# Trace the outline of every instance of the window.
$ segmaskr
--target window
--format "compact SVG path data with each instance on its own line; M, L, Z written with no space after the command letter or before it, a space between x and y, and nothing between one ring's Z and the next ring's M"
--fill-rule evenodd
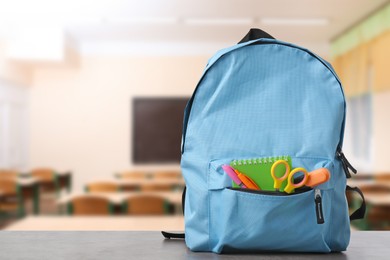
M348 107L347 114L348 135L350 135L349 139L350 143L348 144L353 157L363 163L369 163L371 160L371 150L372 128L372 95L369 93L366 94L348 98L347 103Z

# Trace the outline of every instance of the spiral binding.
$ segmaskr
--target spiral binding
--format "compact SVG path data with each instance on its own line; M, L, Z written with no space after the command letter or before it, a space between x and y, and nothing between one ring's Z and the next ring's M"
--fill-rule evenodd
M251 165L262 164L273 163L277 161L278 160L283 160L288 161L288 156L286 155L283 156L269 157L256 158L248 159L237 160L233 160L233 166L239 165Z

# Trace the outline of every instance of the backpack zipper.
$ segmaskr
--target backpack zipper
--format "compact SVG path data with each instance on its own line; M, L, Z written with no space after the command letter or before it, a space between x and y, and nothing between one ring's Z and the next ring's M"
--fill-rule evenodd
M336 154L337 158L341 160L344 171L347 178L351 178L351 174L349 170L351 170L355 175L357 172L357 171L350 163L347 159L342 151L341 147L339 145L336 152Z
M278 196L289 196L306 192L313 190L309 187L304 186L304 187L299 188L295 189L295 192L293 193L288 194L288 193L277 191L270 191L256 190L245 188L241 188L227 187L227 189L239 191L249 193L259 194L263 195Z
M288 196L292 195L306 192L311 190L311 188L309 187L305 187L303 188L297 189L295 193L289 194L283 192L273 191L266 191L254 190L243 188L239 188L227 187L227 189L239 191L249 193L260 194L264 195L277 196ZM314 192L314 197L316 216L317 224L322 224L325 222L322 207L322 197L321 192L319 189L315 189Z
M314 193L315 195L315 200L314 198L315 204L316 216L317 220L317 224L322 224L324 223L324 219L322 207L322 200L321 191L319 189L315 189Z

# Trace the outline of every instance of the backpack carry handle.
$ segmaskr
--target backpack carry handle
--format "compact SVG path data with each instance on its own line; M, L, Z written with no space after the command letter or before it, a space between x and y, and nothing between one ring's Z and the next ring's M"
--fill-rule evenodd
M256 28L251 28L247 34L241 39L239 43L243 43L249 41L261 38L275 39L275 38L266 32L260 29Z

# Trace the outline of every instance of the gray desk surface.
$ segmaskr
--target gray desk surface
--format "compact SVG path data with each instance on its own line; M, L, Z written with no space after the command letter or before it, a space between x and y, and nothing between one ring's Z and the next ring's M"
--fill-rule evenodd
M164 240L160 232L151 231L149 232L135 232L129 231L109 232L105 231L95 232L87 232L83 231L73 232L59 232L49 231L43 232L37 231L33 232L17 231L2 231L0 234L0 259L64 259L68 260L75 259L159 259L167 260L176 259L326 259L389 259L390 251L390 232L382 231L373 232L369 231L353 232L350 245L347 251L342 253L322 254L263 254L231 255L219 255L211 253L194 253L187 249L183 240Z

